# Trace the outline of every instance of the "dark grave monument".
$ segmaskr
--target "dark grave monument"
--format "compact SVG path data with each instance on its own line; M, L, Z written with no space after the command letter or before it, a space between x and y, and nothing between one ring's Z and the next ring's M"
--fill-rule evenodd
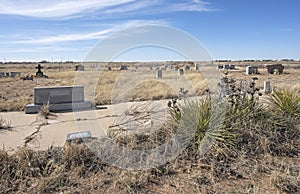
M120 68L120 70L128 70L128 67L124 65L121 65Z
M76 65L75 67L75 71L84 71L85 69L83 65Z
M36 72L36 77L44 77L44 75L42 71L40 70L43 68L39 63L38 66L35 68L39 70Z
M268 65L266 66L268 73L273 74L274 74L278 72L280 74L282 74L284 69L284 66L281 64L277 64L273 65Z

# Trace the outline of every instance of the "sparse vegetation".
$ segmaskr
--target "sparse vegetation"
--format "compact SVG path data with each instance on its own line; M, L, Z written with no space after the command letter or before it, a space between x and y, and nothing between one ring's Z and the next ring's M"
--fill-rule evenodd
M11 127L11 121L8 121L4 119L1 117L0 118L0 130L3 129L10 129Z
M132 128L132 123L136 122L146 126L151 118L147 103L138 106L134 105L118 118L108 133L119 145L132 149L152 149L164 143L180 130L193 129L193 137L188 145L180 155L162 166L138 171L120 169L104 162L83 143L77 144L65 144L62 148L52 147L44 151L33 151L26 147L20 148L13 153L9 153L4 149L0 151L0 193L60 193L64 192L81 193L95 193L99 192L112 193L280 193L300 193L300 170L299 166L300 138L299 94L297 91L275 90L273 95L263 101L259 92L256 80L235 80L228 76L228 92L223 100L215 99L208 94L204 97L180 102L174 99L169 101L167 115L163 125L155 130L148 133L141 133L138 128ZM201 144L206 139L213 145L206 153L201 153ZM44 118L48 117L49 112L45 106ZM159 113L159 105L155 110ZM4 123L1 117L0 124Z

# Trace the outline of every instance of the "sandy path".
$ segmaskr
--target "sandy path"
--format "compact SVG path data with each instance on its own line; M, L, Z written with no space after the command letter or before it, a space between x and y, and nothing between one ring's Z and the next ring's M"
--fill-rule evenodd
M106 106L96 110L83 111L79 112L55 113L55 116L48 119L42 119L36 114L26 114L23 112L6 112L0 113L0 117L7 121L11 121L12 128L7 130L2 128L0 131L0 143L6 150L11 151L15 150L16 148L25 144L30 147L39 150L44 150L51 146L63 146L66 140L67 134L82 131L91 131L93 137L101 137L105 135L109 126L111 126L117 117L117 115L120 115L134 103L123 103L121 104ZM165 107L166 103L165 101L161 105Z

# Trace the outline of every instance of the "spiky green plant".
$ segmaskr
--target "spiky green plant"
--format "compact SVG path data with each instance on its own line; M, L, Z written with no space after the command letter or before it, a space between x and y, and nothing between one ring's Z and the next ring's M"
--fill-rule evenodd
M300 94L295 91L291 91L287 90L277 91L276 90L272 93L274 94L269 98L271 108L274 113L279 114L285 116L300 117Z
M223 102L209 98L204 99L187 100L180 105L180 110L181 114L180 121L179 130L186 130L188 127L190 131L194 132L194 136L192 144L198 148L200 152L207 151L208 148L218 148L229 145L231 144L234 137L233 133L225 128L223 124L225 118L226 108Z

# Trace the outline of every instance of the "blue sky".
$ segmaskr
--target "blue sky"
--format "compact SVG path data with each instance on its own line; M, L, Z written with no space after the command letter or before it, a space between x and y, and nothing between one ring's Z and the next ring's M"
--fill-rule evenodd
M172 0L66 0L62 1L56 0L49 1L43 0L0 0L0 61L29 61L52 60L56 61L65 60L83 61L88 52L99 42L114 33L126 28L147 25L168 25L187 32L199 40L209 51L214 59L230 59L234 60L241 59L300 59L300 0L294 0ZM136 61L167 60L178 60L183 59L177 54L157 48L142 48L140 52L132 49L119 60Z

